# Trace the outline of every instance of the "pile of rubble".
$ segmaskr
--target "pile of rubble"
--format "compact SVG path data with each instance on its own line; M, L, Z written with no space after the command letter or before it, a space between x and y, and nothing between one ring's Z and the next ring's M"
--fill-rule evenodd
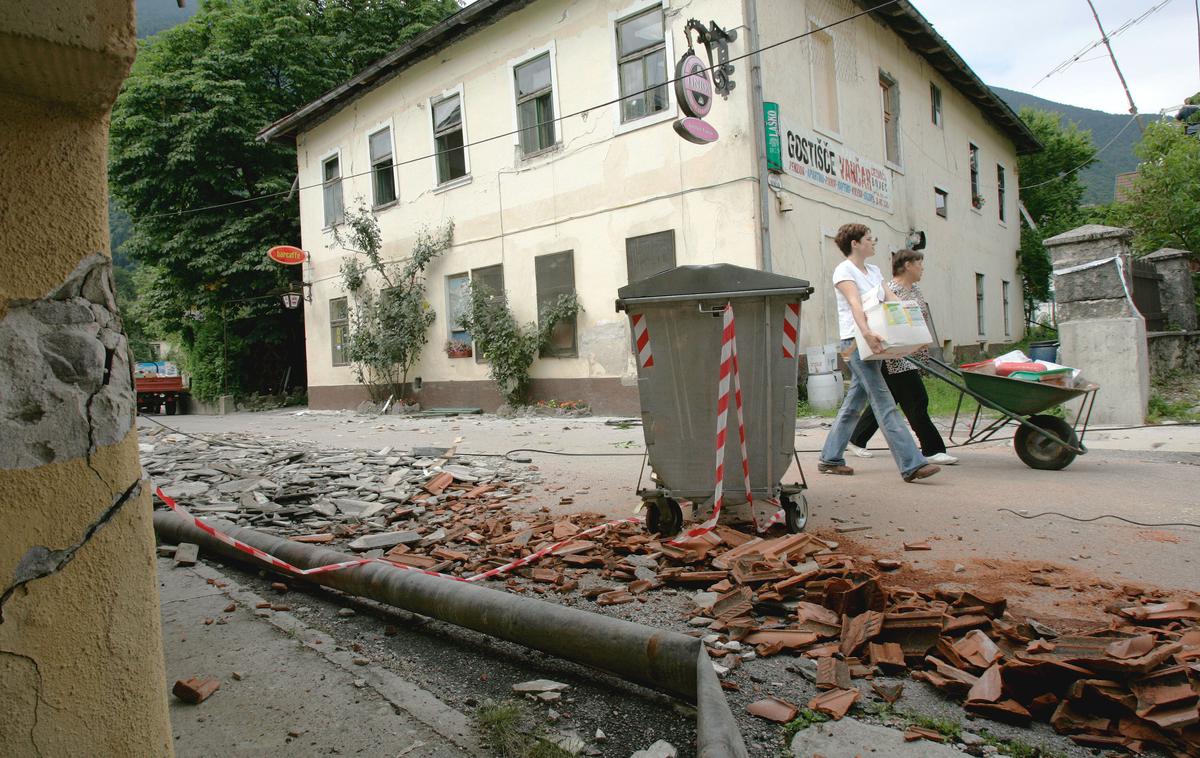
M215 514L301 542L336 543L398 564L468 578L557 544L542 560L497 577L513 592L578 593L601 606L647 601L649 592L665 586L693 589L696 607L686 623L704 640L720 676L751 659L789 652L822 692L807 706L840 719L861 696L853 680L907 671L963 702L968 712L1017 724L1043 719L1081 745L1139 752L1151 745L1186 755L1200 754L1200 602L1135 598L1113 609L1109 626L1076 636L1062 635L1035 620L1020 621L1006 612L1006 600L983 593L906 588L887 578L900 562L851 556L809 533L762 539L726 526L675 544L628 523L582 535L604 521L599 514L552 515L546 508L532 514L517 507L539 481L536 470L507 463L493 468L462 462L437 449L410 454L308 451L284 453L268 446L225 447L170 435L142 447L145 467L166 492L197 515ZM750 713L785 723L796 716L795 705L770 697L750 705ZM872 681L874 691L890 703L901 697L901 688Z

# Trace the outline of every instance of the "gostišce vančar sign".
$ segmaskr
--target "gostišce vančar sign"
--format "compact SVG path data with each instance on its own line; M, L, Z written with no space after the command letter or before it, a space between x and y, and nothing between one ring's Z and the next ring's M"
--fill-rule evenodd
M782 119L777 103L766 102L764 106L764 125L769 169L782 172L883 211L892 212L891 170L864 158L813 131L795 128Z

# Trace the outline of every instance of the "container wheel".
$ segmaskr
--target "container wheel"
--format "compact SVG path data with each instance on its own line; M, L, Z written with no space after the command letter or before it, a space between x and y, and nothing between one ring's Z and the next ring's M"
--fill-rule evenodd
M806 527L809 516L809 509L807 501L803 493L796 493L785 498L782 503L785 515L785 525L789 533L796 534L802 532Z
M167 416L175 415L177 414L178 406L178 399L167 399L165 402L165 411Z
M1020 459L1029 467L1041 470L1061 470L1070 464L1076 457L1076 453L1052 441L1022 425L1018 427L1014 436L1014 449ZM1062 418L1048 415L1034 415L1027 418L1028 422L1056 436L1073 446L1078 446L1078 439L1071 425Z
M681 508L676 500L666 497L660 497L646 501L646 527L649 532L662 536L673 536L679 533L683 525L683 517Z

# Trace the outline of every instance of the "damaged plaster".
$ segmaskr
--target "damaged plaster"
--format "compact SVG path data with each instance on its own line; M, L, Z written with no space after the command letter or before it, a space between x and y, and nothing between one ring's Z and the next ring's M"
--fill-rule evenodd
M29 468L89 456L98 447L122 441L132 427L135 405L130 354L115 299L111 260L98 252L85 257L62 284L38 300L10 300L7 314L0 321L0 406L0 470Z

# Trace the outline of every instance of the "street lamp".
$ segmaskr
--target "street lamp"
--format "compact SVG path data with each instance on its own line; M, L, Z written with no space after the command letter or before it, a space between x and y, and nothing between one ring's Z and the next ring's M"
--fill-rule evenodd
M291 310L298 308L301 300L301 294L294 292L283 293L281 297L284 308Z

